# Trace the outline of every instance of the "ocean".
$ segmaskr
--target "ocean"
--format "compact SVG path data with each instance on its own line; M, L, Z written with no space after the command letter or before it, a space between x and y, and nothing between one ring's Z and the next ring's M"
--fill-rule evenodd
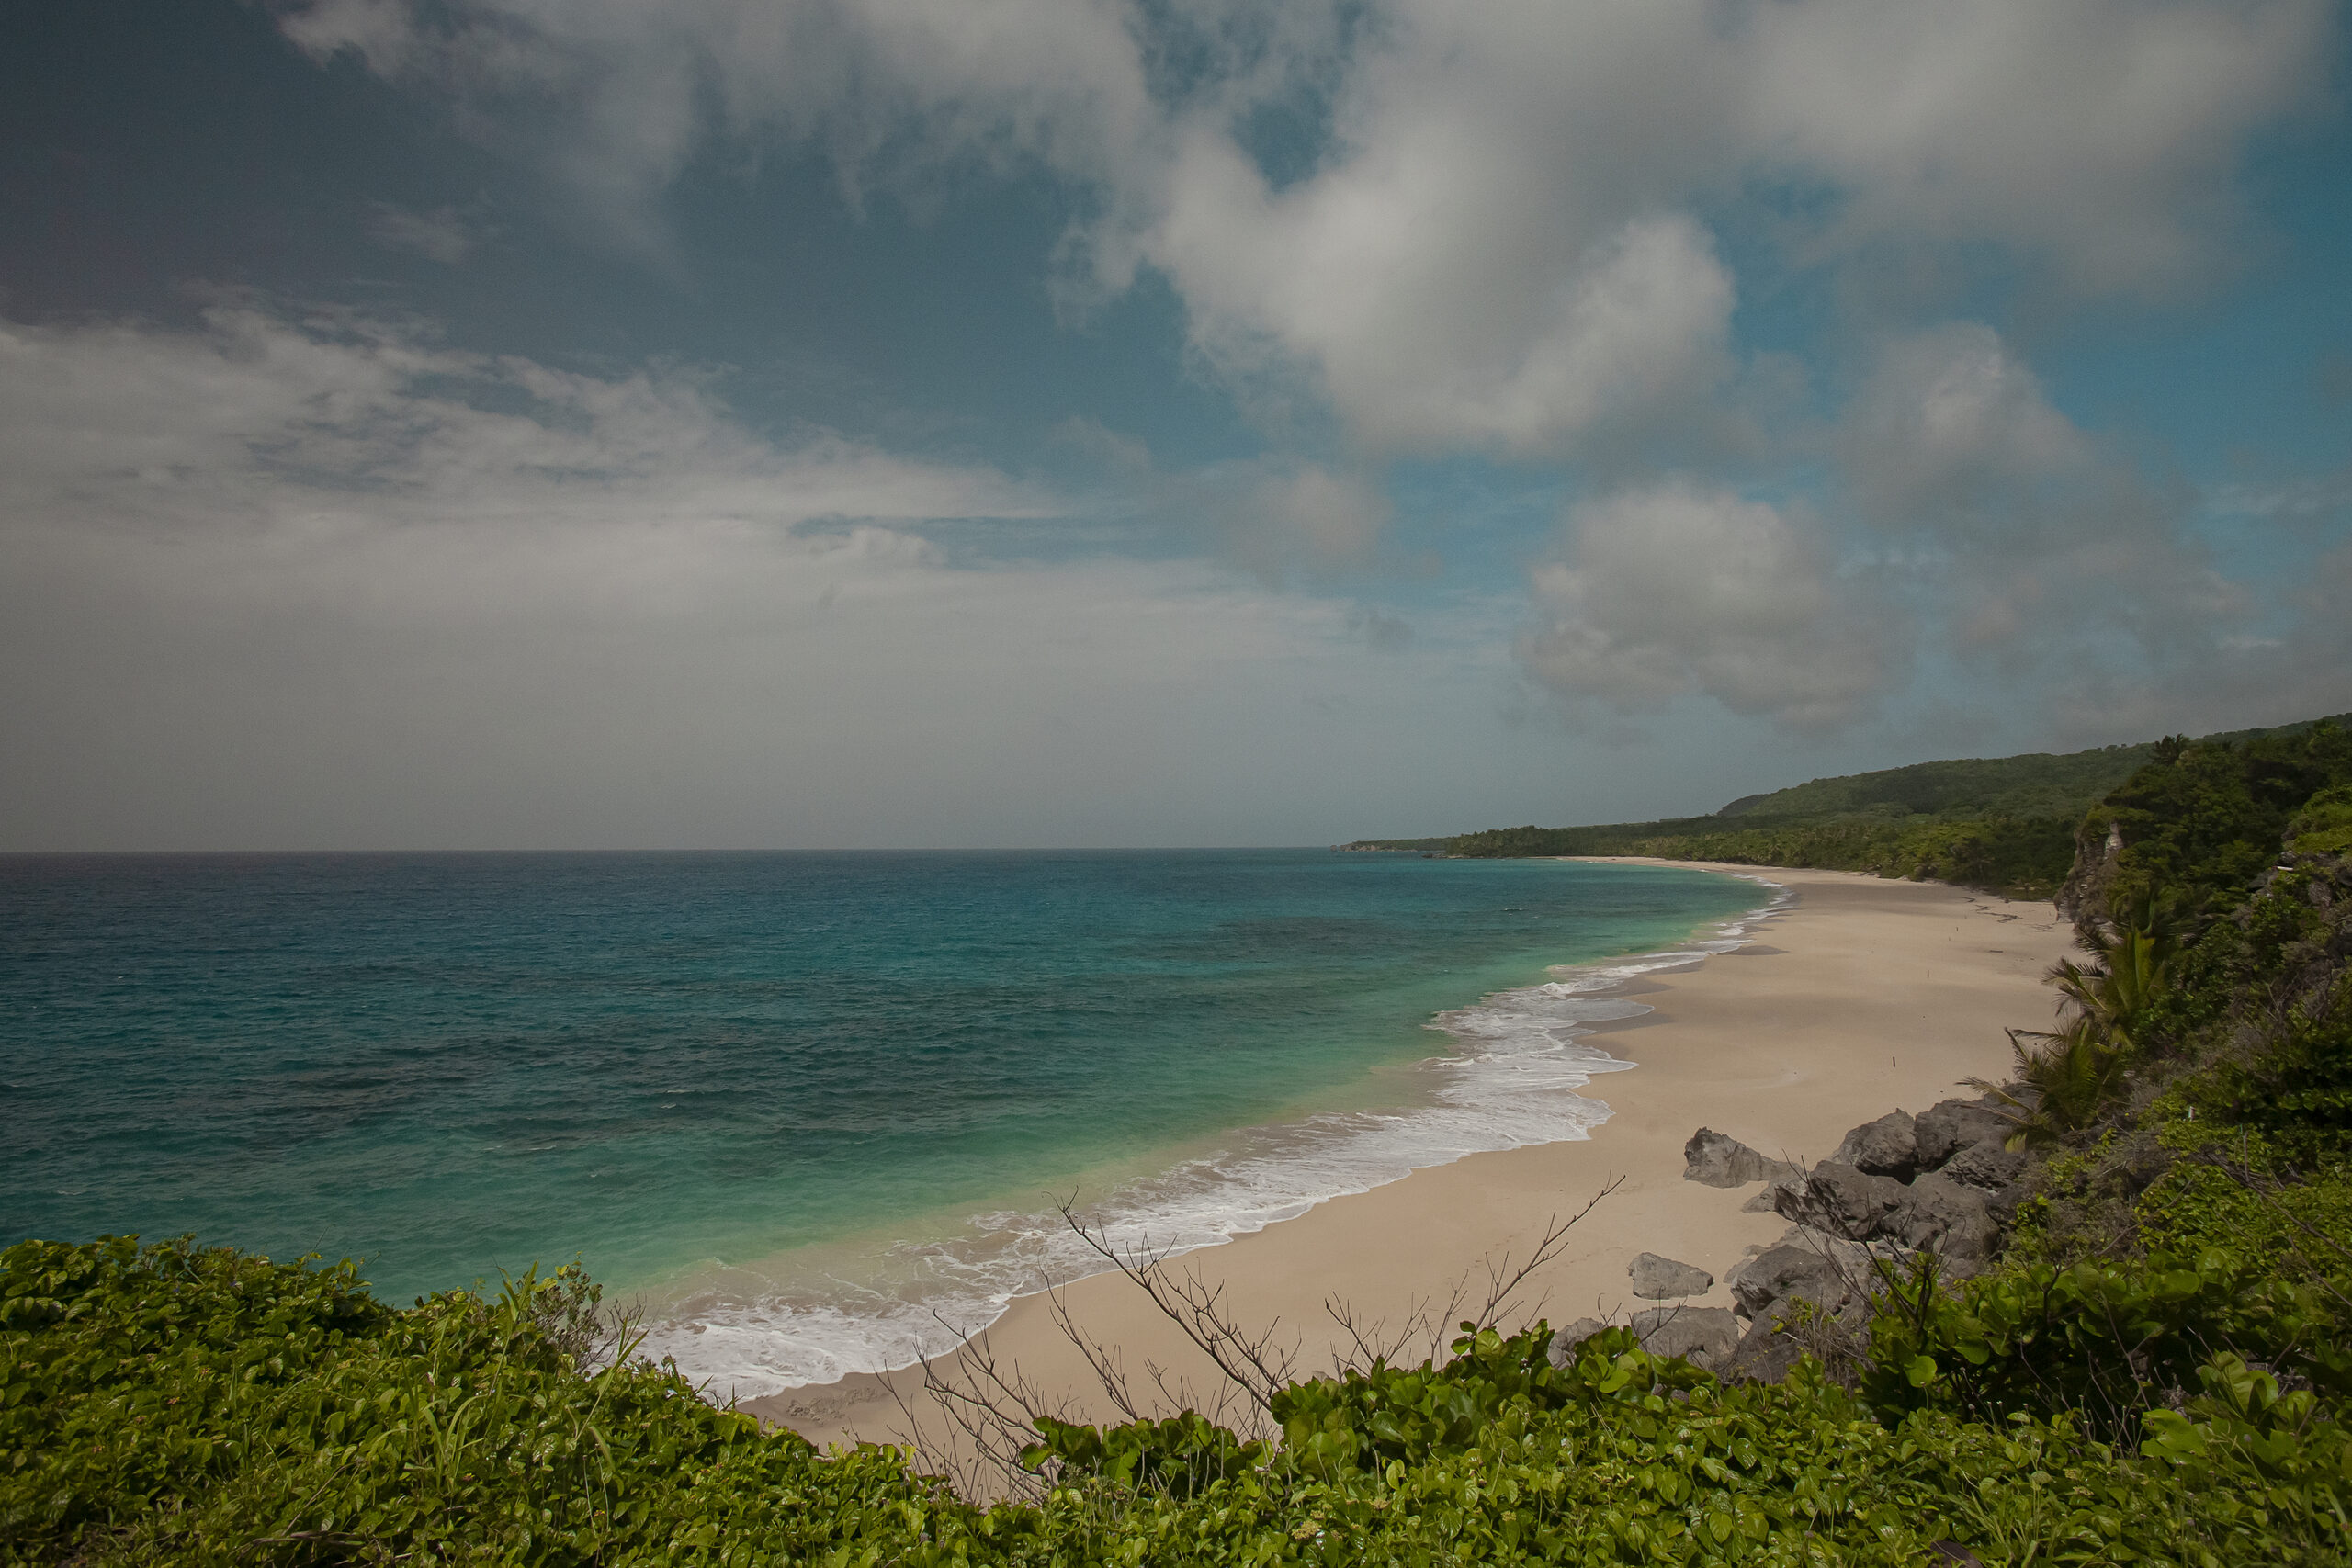
M1206 1246L1466 1153L1583 1136L1608 1115L1591 1079L1626 1066L1577 1037L1579 1025L1645 1010L1608 990L1620 978L1730 946L1771 891L1750 881L1679 868L1259 849L1220 852L0 856L0 1240L190 1234L280 1257L354 1257L390 1301L573 1259L650 1316L649 1346L719 1394L749 1395L899 1364L986 1325L1010 1298L1087 1266L1056 1206L1071 1201L1125 1242Z

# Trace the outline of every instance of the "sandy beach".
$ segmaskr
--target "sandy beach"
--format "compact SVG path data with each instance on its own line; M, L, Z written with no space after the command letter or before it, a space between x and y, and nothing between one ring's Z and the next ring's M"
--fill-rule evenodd
M1422 1301L1443 1301L1467 1278L1483 1292L1487 1260L1528 1254L1554 1217L1573 1214L1614 1179L1618 1189L1577 1226L1530 1290L1554 1325L1585 1315L1619 1320L1648 1303L1632 1297L1626 1267L1645 1250L1686 1261L1717 1276L1715 1290L1692 1304L1730 1305L1720 1280L1749 1246L1769 1244L1785 1227L1776 1215L1742 1212L1756 1189L1717 1190L1684 1180L1683 1145L1699 1126L1712 1127L1770 1155L1813 1160L1828 1156L1848 1129L1899 1107L1915 1112L1960 1092L1961 1078L2004 1076L2011 1055L2003 1026L2042 1027L2053 1006L2041 975L2070 946L2071 933L2047 903L2016 903L1957 888L1835 872L1710 867L1768 878L1795 895L1741 950L1649 976L1623 989L1654 1010L1597 1028L1589 1039L1636 1068L1597 1077L1589 1091L1613 1111L1589 1139L1479 1155L1324 1204L1296 1219L1182 1258L1175 1266L1223 1288L1238 1321L1275 1328L1302 1374L1329 1370L1347 1337L1326 1306L1342 1302L1358 1323L1399 1323ZM743 1406L823 1444L909 1439L910 1412L933 1441L946 1433L915 1369L788 1391ZM1076 1280L1055 1292L1071 1322L1116 1352L1137 1381L1148 1363L1199 1392L1216 1386L1215 1371L1128 1280L1109 1273ZM1057 1324L1045 1296L1018 1300L982 1339L999 1369L1014 1368L1067 1416L1114 1420L1095 1375ZM954 1377L969 1348L939 1369Z

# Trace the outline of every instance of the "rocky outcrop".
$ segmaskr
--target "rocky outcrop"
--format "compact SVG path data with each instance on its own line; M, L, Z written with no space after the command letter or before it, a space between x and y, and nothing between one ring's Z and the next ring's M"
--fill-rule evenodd
M1787 1162L1770 1159L1728 1135L1702 1127L1686 1143L1684 1179L1719 1188L1734 1188L1788 1175L1798 1168Z
M1831 1157L1833 1162L1872 1175L1907 1182L1920 1167L1915 1120L1907 1113L1899 1110L1849 1132Z
M1892 1178L1870 1175L1844 1163L1824 1161L1798 1181L1777 1184L1773 1189L1777 1212L1792 1222L1853 1241L1867 1241L1880 1235L1886 1218L1904 1201L1905 1184Z
M2022 1177L2029 1158L2025 1151L2006 1149L1998 1140L1990 1140L1964 1147L1934 1173L1954 1181L1989 1192L1999 1192Z
M1937 1104L1916 1119L1915 1144L1917 1169L1931 1170L1940 1168L1963 1150L1988 1143L1997 1147L2014 1126L1983 1100L1972 1101L1950 1100Z
M1918 1253L1932 1253L1945 1276L1973 1275L1994 1258L2020 1197L2027 1156L2004 1146L2014 1123L1987 1099L1942 1101L1915 1117L1899 1110L1849 1132L1832 1158L1809 1168L1767 1157L1725 1134L1702 1127L1685 1146L1686 1179L1724 1189L1763 1182L1743 1211L1777 1213L1792 1223L1774 1246L1752 1250L1723 1278L1735 1301L1731 1309L1683 1306L1637 1313L1632 1325L1645 1347L1658 1354L1684 1356L1733 1380L1779 1381L1809 1351L1846 1367L1863 1352L1875 1294ZM1703 1269L1645 1252L1628 1268L1636 1296L1668 1300L1702 1295L1716 1282ZM1588 1317L1559 1332L1552 1348L1555 1362L1604 1325Z
M1723 1280L1734 1297L1733 1314L1751 1324L1736 1348L1707 1350L1711 1368L1731 1380L1779 1381L1808 1350L1834 1361L1861 1354L1872 1309L1871 1297L1917 1253L1932 1253L1947 1277L1973 1275L1994 1259L2024 1191L2025 1154L2004 1147L2014 1124L1986 1099L1944 1100L1915 1117L1899 1111L1851 1130L1830 1159L1808 1168L1761 1160L1742 1145L1703 1128L1686 1149L1687 1178L1724 1186L1740 1184L1730 1176L1759 1172L1768 1184L1743 1205L1746 1212L1776 1212L1792 1223L1779 1241L1734 1265Z
M1555 1333L1548 1352L1548 1358L1555 1366L1567 1367L1574 1359L1578 1348L1587 1340L1608 1325L1594 1317L1581 1317Z
M1743 1339L1742 1323L1728 1309L1674 1306L1643 1311L1633 1315L1630 1325L1642 1348L1656 1355L1683 1357L1701 1366L1712 1369L1726 1365ZM1610 1325L1586 1316L1555 1332L1549 1349L1548 1357L1555 1366L1570 1365L1582 1343Z
M1788 1238L1736 1266L1725 1280L1736 1302L1736 1313L1751 1318L1769 1314L1779 1303L1802 1300L1833 1314L1866 1299L1877 1278L1869 1250L1815 1232L1801 1235L1794 1229Z
M1783 1330L1776 1319L1768 1314L1756 1319L1740 1343L1719 1369L1719 1374L1730 1381L1777 1383L1785 1380L1806 1352L1804 1341Z
M1986 1193L1938 1173L1923 1174L1908 1183L1868 1174L1837 1162L1823 1162L1802 1181L1773 1188L1781 1214L1796 1224L1852 1243L1891 1242L1908 1249L1934 1251L1951 1272L1973 1273L1989 1259L1998 1244L1998 1229Z
M1688 1264L1645 1252L1634 1258L1628 1271L1635 1296L1651 1300L1668 1300L1705 1294L1714 1284L1713 1275Z
M2118 873L2124 843L2120 824L2110 821L2102 839L2092 821L2086 820L2076 831L2075 861L2053 900L2058 914L2081 929L2098 920L2106 912L2109 901L2109 889Z
M1742 1341L1741 1325L1731 1311L1722 1308L1668 1307L1635 1313L1631 1325L1645 1348L1657 1355L1684 1357L1703 1367L1711 1367L1729 1358Z
M1988 1262L1998 1246L1999 1234L1984 1193L1936 1173L1920 1176L1905 1190L1901 1201L1882 1223L1879 1235L1913 1249L1935 1252L1949 1273L1973 1273Z

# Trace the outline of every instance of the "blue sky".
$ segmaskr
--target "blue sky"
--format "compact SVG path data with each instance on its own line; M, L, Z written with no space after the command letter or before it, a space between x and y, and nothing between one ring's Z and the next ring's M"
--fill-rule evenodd
M1170 0L228 0L12 6L0 32L0 847L741 847L1294 842L1693 812L1806 777L1941 756L2080 747L2352 708L2352 172L2344 7L2319 0L1654 0L1654 4Z

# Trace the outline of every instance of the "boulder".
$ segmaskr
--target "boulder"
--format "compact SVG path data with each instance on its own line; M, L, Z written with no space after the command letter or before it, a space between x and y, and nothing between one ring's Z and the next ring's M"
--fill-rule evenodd
M1973 1273L1990 1258L1998 1243L1998 1231L1984 1193L1957 1182L1940 1172L1923 1175L1904 1190L1903 1200L1883 1223L1885 1234L1911 1247L1932 1250L1954 1271Z
M1646 1252L1638 1255L1628 1268L1634 1295L1646 1299L1664 1300L1701 1295L1713 1287L1713 1275L1688 1264Z
M1937 1104L1916 1119L1915 1138L1917 1169L1939 1168L1963 1149L1989 1143L1997 1147L2014 1125L1983 1102L1949 1100Z
M1871 1175L1842 1163L1826 1161L1816 1166L1798 1183L1777 1184L1773 1189L1776 1212L1793 1222L1857 1241L1867 1241L1882 1234L1884 1219L1905 1201L1905 1184L1886 1177Z
M1719 1188L1733 1188L1789 1174L1797 1168L1786 1162L1770 1159L1728 1135L1702 1127L1686 1143L1684 1179Z
M1729 1309L1678 1306L1642 1311L1634 1315L1633 1325L1645 1348L1656 1355L1684 1357L1702 1366L1711 1366L1731 1355L1741 1342L1740 1324Z
M1548 1350L1548 1358L1554 1366L1565 1367L1573 1363L1577 1348L1587 1340L1608 1325L1592 1317L1582 1317L1555 1332Z
M1876 1279L1868 1250L1827 1236L1809 1237L1804 1242L1783 1242L1735 1267L1725 1280L1740 1314L1755 1317L1778 1303L1798 1300L1808 1301L1826 1311L1836 1312L1858 1299L1866 1299Z
M1919 1166L1915 1118L1899 1110L1849 1131L1830 1160L1871 1174L1907 1182Z
M1804 1346L1792 1336L1781 1331L1770 1312L1758 1315L1735 1350L1715 1370L1728 1381L1775 1383L1784 1381L1804 1354Z
M1967 1145L1939 1168L1937 1174L1963 1185L1989 1191L1999 1191L2022 1176L2029 1157L2024 1151L2005 1149L1998 1140L1990 1140Z

